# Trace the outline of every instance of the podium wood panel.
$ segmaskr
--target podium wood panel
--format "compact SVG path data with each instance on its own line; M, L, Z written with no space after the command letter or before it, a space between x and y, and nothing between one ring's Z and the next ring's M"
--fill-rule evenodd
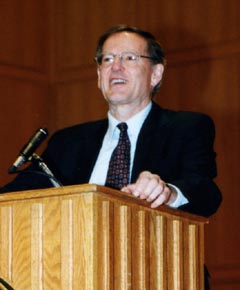
M12 285L13 289L22 290L30 289L35 290L67 289L72 290L117 290L132 289L141 290L146 289L157 290L203 290L204 240L204 225L208 220L163 206L158 209L150 209L146 202L114 190L100 186L86 184L84 185L11 193L0 195L0 277Z

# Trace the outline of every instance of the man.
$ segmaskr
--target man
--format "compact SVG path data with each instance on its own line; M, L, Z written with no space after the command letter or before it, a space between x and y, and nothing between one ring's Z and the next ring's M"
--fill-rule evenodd
M221 202L221 194L213 179L216 175L215 154L213 150L214 134L214 126L212 120L206 115L188 112L177 112L160 108L152 99L156 93L161 83L165 62L163 50L159 44L151 34L133 27L121 26L111 29L99 38L96 55L98 78L98 86L109 106L108 119L82 124L56 132L50 140L48 147L42 157L58 179L65 185L87 183L108 184L108 168L113 150L117 145L120 133L117 124L122 123L126 124L129 149L129 162L128 181L119 188L123 191L134 195L149 202L150 206L154 208L164 204L193 213L205 216L215 213ZM1 189L2 192L49 187L51 184L45 176L37 174L33 166L17 176L15 180Z
M209 216L216 212L221 202L221 193L213 180L216 175L215 153L213 149L214 135L214 126L212 120L207 116L202 114L189 112L177 112L161 108L151 100L156 93L161 83L165 62L163 50L159 44L151 34L133 27L121 26L111 29L101 36L98 43L96 55L98 78L98 86L109 105L108 119L78 125L58 131L52 137L42 157L56 177L64 185L79 184L88 182L115 187L149 202L150 206L154 208L164 204L203 216ZM2 188L0 192L4 192L48 187L52 185L48 178L44 175L33 165L16 177L14 181ZM121 161L122 169L117 168L113 156L117 149L123 157ZM118 141L123 148L118 149ZM120 183L115 186L115 179ZM125 131L119 131L123 126ZM126 169L126 173L121 173Z

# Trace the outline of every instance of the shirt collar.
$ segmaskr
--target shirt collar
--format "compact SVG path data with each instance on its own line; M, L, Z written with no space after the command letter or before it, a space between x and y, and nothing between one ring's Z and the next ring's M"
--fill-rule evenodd
M142 125L150 111L152 107L152 102L150 102L147 106L135 115L128 120L126 122L128 126L128 135L133 137L137 137L142 126ZM107 134L110 139L111 139L117 136L118 139L119 131L116 127L120 122L120 121L113 117L109 111L108 114L109 125L108 129Z

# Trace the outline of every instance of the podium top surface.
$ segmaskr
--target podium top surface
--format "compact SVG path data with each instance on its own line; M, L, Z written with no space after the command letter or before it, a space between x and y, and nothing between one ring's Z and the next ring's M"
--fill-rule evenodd
M69 196L77 194L102 194L108 196L112 198L118 199L124 202L141 206L150 210L159 211L163 212L163 213L172 215L193 220L198 222L207 223L208 219L203 217L188 213L177 209L171 208L169 206L163 205L155 209L151 209L149 203L134 196L126 193L103 186L98 185L94 184L82 184L80 185L74 185L66 186L55 188L51 188L31 190L14 192L5 193L0 195L0 206L4 204L4 203L15 202L34 199L34 200L54 197Z

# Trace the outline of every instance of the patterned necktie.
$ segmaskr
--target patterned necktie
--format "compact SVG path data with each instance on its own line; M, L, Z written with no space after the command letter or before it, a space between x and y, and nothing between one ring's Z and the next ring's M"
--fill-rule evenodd
M130 146L131 146L129 138L127 133L127 129L128 127L126 123L121 123L116 126L119 128L120 132L119 139L118 143L113 152L110 160L109 165L106 181L105 185L116 189L121 189L121 188L129 183L129 179L130 157Z

